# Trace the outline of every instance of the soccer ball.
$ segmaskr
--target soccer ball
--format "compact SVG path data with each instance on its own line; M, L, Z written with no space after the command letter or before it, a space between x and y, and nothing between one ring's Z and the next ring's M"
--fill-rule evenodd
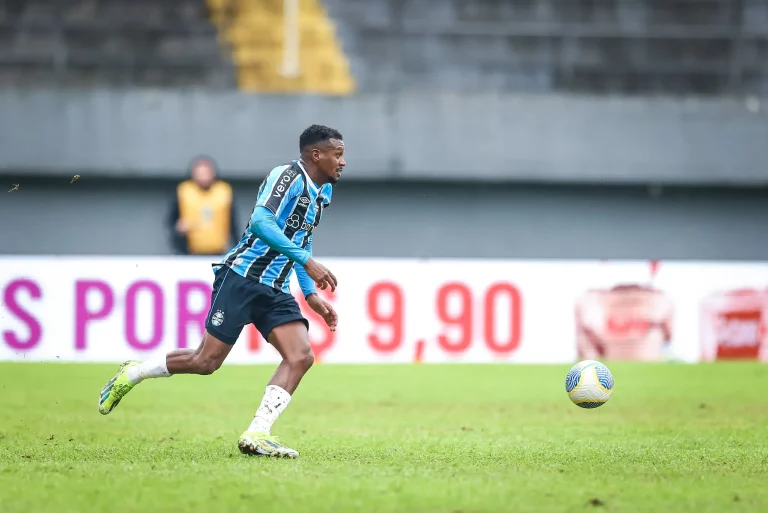
M565 388L571 401L578 406L584 408L596 408L604 404L611 397L614 386L614 379L608 368L600 362L592 360L586 360L580 362L572 367L566 377Z

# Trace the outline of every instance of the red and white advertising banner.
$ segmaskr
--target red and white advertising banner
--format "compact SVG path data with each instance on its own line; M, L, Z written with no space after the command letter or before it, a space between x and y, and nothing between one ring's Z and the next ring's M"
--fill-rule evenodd
M308 309L295 283L294 292L311 325L310 336L317 359L327 363L487 362L566 363L581 359L694 362L736 358L768 361L768 263L706 263L702 262L353 259L320 258L340 280L336 293L322 293L340 314L337 332L329 332L320 318ZM155 357L175 349L198 347L210 303L213 274L210 258L184 257L0 257L0 360L37 361L112 362ZM244 330L227 363L270 363L280 361L277 352L250 326Z

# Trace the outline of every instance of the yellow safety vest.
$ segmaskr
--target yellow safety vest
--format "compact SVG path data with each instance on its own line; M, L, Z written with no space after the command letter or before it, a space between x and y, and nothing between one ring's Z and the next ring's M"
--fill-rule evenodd
M186 221L190 228L187 234L187 242L190 254L212 254L225 253L229 248L229 240L231 225L232 188L227 182L217 181L207 190L200 187L191 179L178 184L177 190L180 218Z

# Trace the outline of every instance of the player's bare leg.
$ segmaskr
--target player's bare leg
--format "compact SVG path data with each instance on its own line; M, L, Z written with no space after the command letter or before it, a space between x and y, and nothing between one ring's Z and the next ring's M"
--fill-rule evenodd
M234 345L223 342L206 331L199 347L194 350L178 350L170 352L166 355L166 361L167 369L171 375L176 374L189 374L210 375L220 368Z
M282 361L268 384L280 387L290 394L294 393L303 377L309 370L314 362L314 357L308 337L308 332L304 323L296 321L277 327L269 334L268 342L274 346L281 355Z
M285 409L301 380L314 363L314 359L306 326L303 322L297 321L278 326L270 332L268 340L278 351L282 357L282 361L276 370L267 387L261 403L250 425L240 438L238 445L241 451L246 454L294 458L298 457L298 452L282 445L271 434L271 426Z
M111 412L134 386L146 379L153 378L168 377L174 374L190 374L209 375L219 369L231 350L232 346L221 341L206 331L198 348L194 349L175 350L156 360L149 360L144 362L128 361L122 364L117 373L105 386L101 392L99 402L99 412L105 415Z

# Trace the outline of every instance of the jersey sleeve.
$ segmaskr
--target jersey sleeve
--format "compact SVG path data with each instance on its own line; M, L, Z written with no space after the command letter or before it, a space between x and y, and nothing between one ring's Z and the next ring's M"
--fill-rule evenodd
M311 294L316 292L316 287L313 279L309 276L304 268L302 264L297 264L295 268L298 281L303 294L304 294L305 298ZM312 236L310 235L307 245L305 249L310 256L312 255Z
M292 200L300 195L303 189L302 178L301 174L293 170L288 166L282 166L272 170L266 181L266 182L257 199L256 207L263 206L270 210L278 218L285 208Z
M277 225L275 217L270 210L265 207L261 208L257 206L254 210L249 226L249 231L258 237L272 249L284 255L294 262L304 266L311 256L309 252L292 242Z

